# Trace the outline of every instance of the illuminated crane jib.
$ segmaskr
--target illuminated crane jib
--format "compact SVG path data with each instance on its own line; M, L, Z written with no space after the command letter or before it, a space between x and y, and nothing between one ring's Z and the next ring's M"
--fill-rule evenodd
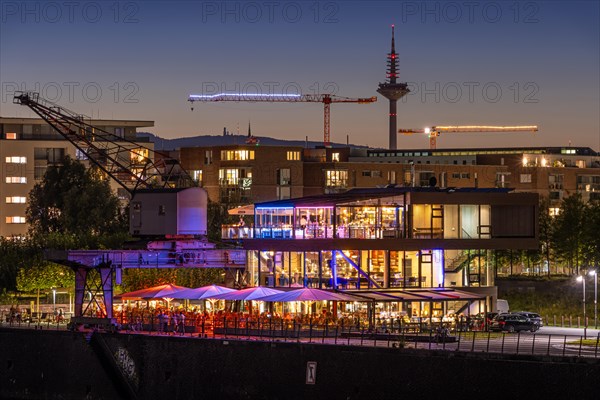
M191 109L193 110L193 103L197 101L204 102L219 102L223 101L246 102L316 102L323 103L324 107L324 145L330 148L330 107L332 103L349 103L366 104L378 101L376 97L360 98L353 98L338 96L331 94L284 94L238 93L220 93L209 95L197 95L193 94L188 97L188 101L192 103Z
M398 132L405 135L409 135L417 133L420 133L428 135L430 142L430 149L437 149L437 138L442 133L463 133L486 132L536 132L538 131L538 125L504 126L482 125L463 125L465 126L458 125L446 126L434 126L421 129L399 129Z

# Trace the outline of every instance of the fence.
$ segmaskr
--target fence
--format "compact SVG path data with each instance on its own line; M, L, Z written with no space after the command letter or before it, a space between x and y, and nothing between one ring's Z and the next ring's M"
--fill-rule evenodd
M211 319L191 320L186 322L183 329L173 332L174 327L163 326L163 331L155 317L149 316L142 324L141 329L131 328L128 323L123 326L121 331L125 333L138 331L139 334L176 334L189 338L253 340L372 347L385 347L390 348L498 354L598 358L600 343L600 335L586 337L571 335L554 335L534 333L507 333L476 331L466 331L430 330L426 332L420 331L400 330L380 332L348 326L324 324L300 323L293 321L249 321L241 319ZM66 322L47 321L34 323L30 321L9 321L4 314L1 325L14 328L67 330Z

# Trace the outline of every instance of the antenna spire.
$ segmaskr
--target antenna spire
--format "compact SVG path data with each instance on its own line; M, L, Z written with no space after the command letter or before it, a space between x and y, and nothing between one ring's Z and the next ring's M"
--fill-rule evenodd
M399 66L398 55L395 49L395 27L396 26L392 25L392 33L391 46L391 50L387 57L388 58L387 65L388 69L387 70L387 77L389 83L395 84L397 79L399 75Z

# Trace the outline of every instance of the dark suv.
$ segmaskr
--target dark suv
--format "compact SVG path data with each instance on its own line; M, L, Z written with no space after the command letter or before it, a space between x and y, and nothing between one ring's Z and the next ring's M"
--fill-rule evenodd
M510 314L501 314L497 316L492 321L490 326L490 330L495 331L503 331L513 333L511 332L527 331L534 332L539 329L538 325L533 321L521 314L512 313Z
M537 325L538 329L542 327L543 325L543 321L542 317L538 314L536 313L523 311L515 312L515 314L518 314L523 315L531 320Z

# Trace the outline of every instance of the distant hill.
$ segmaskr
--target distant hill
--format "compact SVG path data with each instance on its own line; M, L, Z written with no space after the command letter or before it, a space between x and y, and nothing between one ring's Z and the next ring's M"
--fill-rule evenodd
M197 147L241 144L245 144L247 137L246 135L207 135L170 139L165 139L148 132L138 132L137 137L146 138L153 143L156 150L174 150L183 147ZM267 137L262 137L258 137L261 145L280 146L297 146L304 147L308 144L308 147L313 148L317 146L323 146L322 142L309 141L307 143L303 140L284 140ZM332 147L346 147L346 144L336 143L332 143ZM366 148L366 146L349 145L353 148Z

